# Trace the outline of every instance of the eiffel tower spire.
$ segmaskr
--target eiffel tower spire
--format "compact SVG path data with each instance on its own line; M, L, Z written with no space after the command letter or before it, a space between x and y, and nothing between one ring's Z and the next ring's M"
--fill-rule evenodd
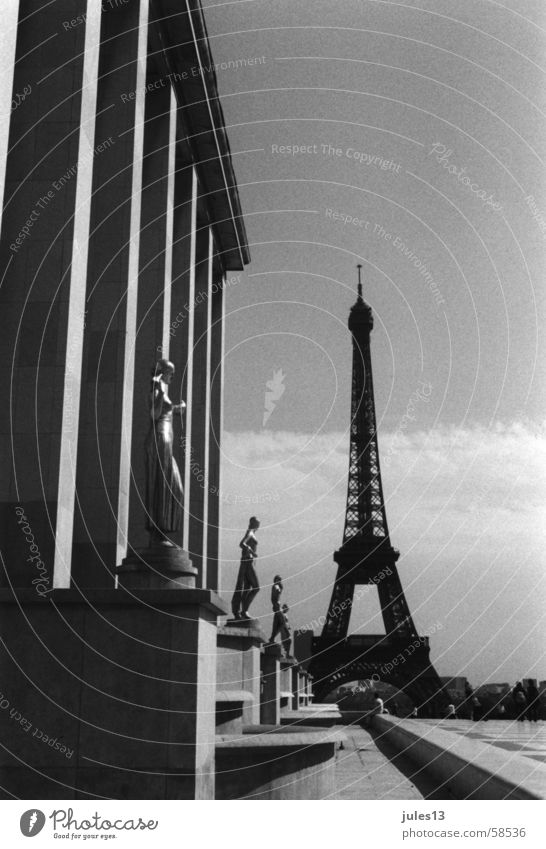
M337 571L327 615L321 636L314 639L310 669L315 679L315 698L322 698L336 686L345 682L368 678L376 672L381 679L407 692L424 714L437 714L447 702L438 675L430 663L428 638L418 636L404 595L396 564L400 555L390 542L381 477L373 384L370 337L373 326L372 309L362 297L361 265L358 265L358 297L351 309L348 322L353 348L348 488L343 539L340 549L334 553ZM385 630L383 635L348 634L356 585L367 585L377 588Z
M361 265L358 265L358 297L350 312L348 325L352 335L353 350L351 411L348 489L343 544L354 538L359 538L361 543L370 538L385 539L389 537L380 472L370 344L370 335L373 328L373 317L371 307L362 299Z

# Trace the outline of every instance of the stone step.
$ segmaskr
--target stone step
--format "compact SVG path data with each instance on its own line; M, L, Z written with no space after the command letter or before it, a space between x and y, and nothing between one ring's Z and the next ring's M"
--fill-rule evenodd
M311 728L303 726L285 727L270 725L244 726L242 735L224 735L217 737L216 750L216 799L296 800L333 798L335 787L335 773L336 753L345 736L340 729Z

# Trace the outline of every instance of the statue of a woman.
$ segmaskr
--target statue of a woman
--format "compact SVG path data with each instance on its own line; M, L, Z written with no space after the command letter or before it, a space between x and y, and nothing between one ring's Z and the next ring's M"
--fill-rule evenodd
M150 534L150 544L174 545L165 535L179 530L182 521L183 505L183 488L180 474L176 461L173 456L173 412L178 412L185 408L185 403L173 404L168 395L168 389L174 374L174 365L170 361L163 359L158 361L153 371L149 398L151 421L145 444L146 460L146 503L147 519L146 526Z
M258 541L255 534L260 526L259 520L254 516L249 519L248 528L239 545L242 550L241 561L234 594L232 598L232 608L234 619L250 620L252 618L248 613L248 608L260 589L253 563L257 558L257 549Z

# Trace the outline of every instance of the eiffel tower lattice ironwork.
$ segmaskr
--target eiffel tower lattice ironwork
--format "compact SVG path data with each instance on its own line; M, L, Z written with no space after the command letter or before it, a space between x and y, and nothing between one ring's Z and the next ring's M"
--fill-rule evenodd
M353 357L349 467L345 526L342 546L334 555L338 570L322 635L313 639L313 653L309 668L314 677L314 697L319 701L339 685L351 681L379 678L405 692L419 709L419 715L441 715L448 702L441 682L429 659L429 639L418 635L405 598L396 565L400 554L390 543L382 485L377 435L370 346L370 334L373 327L372 309L363 299L359 264L358 269L358 298L351 310L348 325L352 335ZM376 585L385 628L385 635L347 635L356 585Z

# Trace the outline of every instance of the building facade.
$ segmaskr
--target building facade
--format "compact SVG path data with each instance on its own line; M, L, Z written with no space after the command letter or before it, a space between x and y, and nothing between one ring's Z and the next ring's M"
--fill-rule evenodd
M20 0L13 93L29 93L13 101L10 124L0 248L2 279L0 294L1 385L4 399L0 429L2 464L0 503L3 550L2 586L56 588L114 587L114 570L130 549L146 545L144 498L144 442L149 420L146 403L153 366L162 356L176 363L172 400L186 400L186 419L174 430L184 487L184 522L178 539L199 571L198 585L215 590L219 587L220 459L224 292L249 260L247 241L200 0L103 0L61 0L45 6L35 0Z

